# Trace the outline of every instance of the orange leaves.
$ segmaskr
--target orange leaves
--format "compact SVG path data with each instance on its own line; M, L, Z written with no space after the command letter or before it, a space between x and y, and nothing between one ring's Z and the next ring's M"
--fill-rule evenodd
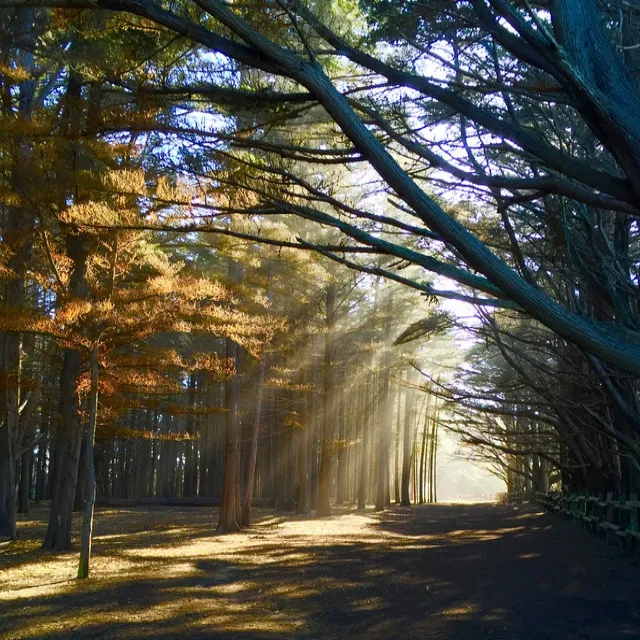
M285 389L291 391L306 392L315 390L315 386L308 384L300 384L294 383L287 379L272 377L265 382L265 386L269 388L274 388Z
M301 416L296 412L289 412L284 416L283 423L284 426L293 428L302 429L304 428L304 424L301 420Z
M103 202L99 202L91 201L70 205L60 213L60 221L67 224L74 225L91 229L91 225L106 226L115 226L118 222L118 218L117 211Z
M55 318L58 323L64 326L76 324L81 317L88 315L92 308L91 302L84 300L73 300L68 302L56 310Z
M105 172L101 176L101 180L105 188L110 191L117 193L125 193L144 194L147 189L144 170L138 169L123 169L121 170L113 170Z
M184 432L169 432L157 433L146 430L140 430L112 425L101 425L96 433L96 439L107 440L115 439L138 440L153 440L176 441L187 441L199 439L199 433L191 434Z
M180 287L179 291L186 301L203 300L207 299L209 303L216 301L222 301L229 300L230 294L227 288L220 283L210 278L198 278L188 275L184 275L179 279L177 283Z
M5 332L13 332L36 333L46 334L59 338L66 338L66 332L51 317L26 310L5 309L0 316L0 331Z
M103 364L107 371L110 369L114 371L123 372L128 370L149 371L165 371L172 370L186 373L193 372L201 372L206 373L217 380L226 380L235 373L234 362L215 353L196 353L189 357L182 356L176 351L172 349L163 349L159 347L149 347L137 351L135 354L114 356L110 363Z
M113 387L113 392L126 393L152 392L166 394L179 393L182 389L178 381L171 377L157 370L153 370L146 368L138 369L120 369L109 372L108 368L103 374L103 377L109 378Z
M0 279L5 280L11 280L16 278L17 274L11 269L1 264L0 265Z
M18 65L9 65L4 62L0 62L0 74L5 82L16 84L29 80L31 78L31 74L28 69Z
M218 380L225 380L231 378L235 373L235 366L232 359L224 358L214 353L198 353L194 355L189 367L182 368L189 371L199 371L208 373Z

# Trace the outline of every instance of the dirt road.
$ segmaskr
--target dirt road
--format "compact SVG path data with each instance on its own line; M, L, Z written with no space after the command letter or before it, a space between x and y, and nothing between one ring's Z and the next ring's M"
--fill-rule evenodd
M36 550L44 513L26 523L28 537L0 558L0 638L330 638L474 640L613 639L640 638L640 559L624 553L566 522L534 509L489 505L443 505L390 510L382 514L344 512L327 520L296 518L264 512L253 529L230 536L214 536L215 511L201 508L138 508L98 511L93 574L87 582L74 581L77 554L50 555Z

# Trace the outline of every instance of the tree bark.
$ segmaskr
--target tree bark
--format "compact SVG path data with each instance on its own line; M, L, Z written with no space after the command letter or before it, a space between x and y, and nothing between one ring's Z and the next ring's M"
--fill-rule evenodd
M401 504L400 470L400 437L401 429L402 407L402 391L401 380L396 393L397 398L394 443L394 472L393 476L394 498L395 505Z
M248 527L251 525L251 510L255 483L259 436L262 413L262 409L265 377L267 366L267 354L263 353L260 363L256 388L256 397L255 404L254 419L249 437L249 441L244 488L242 499L242 503L240 521L241 526Z
M239 457L238 440L239 418L238 414L239 394L239 346L230 338L226 338L226 357L228 361L233 362L235 369L234 373L225 385L225 402L226 410L224 474L222 500L217 531L223 533L238 531L240 527L238 520L239 513L237 512L239 487ZM230 260L229 265L229 274L231 282L238 282L240 278L240 268L235 262Z
M337 455L336 497L336 505L343 505L344 503L346 476L346 454L347 450L346 446L346 419L345 415L346 411L346 391L344 387L345 381L344 373L341 377L340 391L341 390L339 401L337 401L338 407L337 413L338 417L338 431L339 447Z
M0 341L0 371L3 383L0 387L2 394L0 398L0 536L17 539L16 512L17 487L16 483L17 449L22 441L19 412L20 395L21 339L19 332L6 332ZM4 207L7 217L1 240L13 254L6 265L15 275L5 285L5 311L19 311L23 309L26 298L25 292L27 267L31 255L35 220L32 212L24 208ZM34 26L34 10L30 8L19 9L22 32L20 36L23 43L19 53L18 66L29 75L35 67L32 46L35 39ZM30 151L28 143L18 139L18 151L11 176L16 193L25 194L30 190L30 177L26 170L25 162ZM36 82L30 76L18 85L18 115L26 122L31 116Z
M78 578L82 579L88 577L92 538L94 510L96 497L96 476L94 462L94 449L98 404L98 379L99 373L98 368L97 347L93 347L91 354L90 363L91 385L89 400L89 420L87 433L86 456L85 462L87 489L83 524L81 534L81 546Z
M412 437L413 433L412 424L414 416L414 410L413 403L416 399L412 389L405 389L405 407L403 439L402 473L401 486L401 506L411 506L410 493L411 456L413 445ZM410 376L407 376L407 382L410 382Z
M384 357L384 364L385 368L382 373L381 378L379 408L379 440L378 463L377 489L376 494L375 511L381 511L385 508L388 486L389 464L389 431L391 424L391 418L392 414L389 395L390 383L389 359Z
M57 550L69 550L71 546L71 535L72 517L78 472L82 432L78 424L77 413L79 408L76 392L76 382L80 369L80 356L78 351L67 349L64 356L61 378L61 405L62 423L58 429L55 451L57 458L55 466L56 474L52 483L52 499L47 531L42 545L44 549Z
M312 421L310 413L310 400L307 396L304 401L304 410L302 422L302 428L299 437L298 471L297 478L297 494L296 513L299 515L305 515L309 513L309 447L310 433L312 429Z
M335 325L335 310L336 288L335 283L331 282L327 288L326 299L326 323L324 369L324 386L322 444L319 477L319 491L317 509L317 515L322 517L331 516L330 498L331 480L331 467L333 452L334 411L335 407L332 375L333 347L333 333Z
M362 426L362 449L358 495L358 510L365 510L367 494L369 472L369 451L370 447L369 442L373 425L368 414L365 402L365 407L363 407L364 414ZM368 384L365 385L365 396L370 385L372 389L375 383L375 375L371 374Z
M61 399L60 404L62 423L58 428L55 447L55 476L52 482L52 500L47 530L43 544L43 549L58 550L69 550L71 546L71 530L73 506L76 489L83 427L78 421L79 401L76 387L76 383L80 370L80 353L73 349L65 349L60 384ZM89 253L90 239L85 233L77 236L67 235L67 254L74 265L70 281L70 290L75 298L85 298L88 292L85 276L86 264Z
M197 488L197 456L196 439L185 440L185 459L183 489L183 495L186 497L195 497ZM192 372L189 376L188 389L188 397L189 411L186 422L186 430L189 435L194 437L197 430L195 417L193 412L195 411L196 373Z
M428 392L425 420L422 433L421 452L419 466L419 470L417 482L418 484L418 500L420 504L423 504L425 500L425 466L426 462L425 457L427 451L427 447L429 439L429 423L431 407L431 394Z

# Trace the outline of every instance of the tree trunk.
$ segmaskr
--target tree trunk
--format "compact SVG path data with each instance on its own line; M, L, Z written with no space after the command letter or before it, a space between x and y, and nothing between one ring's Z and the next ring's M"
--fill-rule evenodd
M96 478L94 462L94 449L98 402L98 370L97 347L94 347L91 353L90 367L91 381L91 387L89 399L89 419L87 435L85 467L85 474L87 486L85 509L81 537L81 546L78 578L86 578L89 573L89 563L91 552L93 521L96 493Z
M3 382L0 386L1 395L0 400L0 536L17 539L16 516L17 489L16 484L17 448L22 442L19 416L20 396L21 338L19 332L7 332L0 340L0 378ZM6 218L2 234L2 243L10 256L6 267L15 274L6 284L4 302L6 311L23 311L26 299L26 282L27 266L31 256L35 218L29 209L4 206L2 211ZM23 121L28 121L31 116L36 82L30 75L34 68L33 44L35 39L34 26L34 9L25 8L20 10L18 15L21 22L21 46L19 51L18 67L29 76L18 85L18 114ZM30 191L30 176L26 170L27 157L31 151L28 141L18 139L18 152L11 170L12 185L17 193L26 194ZM6 161L11 162L9 153Z
M368 481L369 453L370 448L369 443L371 433L372 423L369 418L365 404L362 428L362 449L358 495L358 510L365 510L366 504ZM375 378L373 374L369 377L372 388L375 383ZM369 385L368 383L365 387L365 398Z
M0 426L0 537L8 537L13 540L17 539L16 518L15 471L15 467L14 458L12 450L12 439L7 424Z
M254 419L251 431L249 435L249 442L244 489L244 493L242 500L240 522L241 526L248 527L251 525L251 509L253 497L255 481L257 460L259 435L262 412L264 385L265 376L267 365L267 354L263 353L259 367L256 391L256 395Z
M428 474L429 482L428 486L429 490L428 495L428 503L436 503L436 489L437 437L437 432L439 417L439 407L437 398L434 398L432 421L429 438L428 465Z
M375 509L377 511L383 510L386 504L388 486L389 464L389 433L392 417L392 413L390 401L390 383L389 358L384 358L384 364L385 368L382 374L380 397L379 422L379 443L377 487Z
M400 440L402 411L402 391L401 380L397 390L397 401L395 427L394 450L394 471L393 475L394 501L396 505L401 504L400 477ZM405 393L405 405L406 403L406 391Z
M344 375L342 375L340 387L341 391L341 396L338 402L338 438L339 440L337 458L338 466L337 466L336 489L336 505L343 505L344 501L346 477L346 420L345 414L346 410L346 391L344 387L345 381Z
M55 451L56 459L55 467L56 475L52 484L52 499L47 531L42 545L44 549L55 550L69 550L71 546L71 531L73 507L77 483L82 431L81 427L78 423L78 404L76 390L76 382L80 369L80 355L76 350L67 349L64 356L61 377L61 403L62 423L58 429Z
M240 527L238 520L239 513L237 512L239 487L239 457L238 440L239 418L238 414L239 394L239 347L232 339L226 338L226 356L227 360L234 363L235 370L230 380L225 383L225 402L226 410L224 474L222 499L217 530L221 533L238 531ZM238 282L240 278L240 267L233 261L229 262L229 275L232 282Z
M183 489L183 495L186 497L195 497L197 489L197 456L196 439L185 440L185 459ZM186 431L193 438L197 430L195 417L193 412L195 411L196 374L192 372L189 377L188 388L188 397L189 411L186 422Z
M305 515L309 513L309 442L312 425L309 407L310 400L307 396L304 401L304 412L302 422L302 428L299 437L298 471L297 478L297 490L296 513L300 515Z
M43 544L44 549L68 550L71 546L71 532L72 516L78 473L82 428L78 418L79 404L76 383L80 370L80 355L76 349L65 349L60 382L62 423L58 429L56 447L56 475L52 484L52 500L47 531ZM87 260L91 249L92 236L72 227L66 230L66 253L71 265L71 273L68 288L69 297L76 300L88 298L89 292L86 277ZM82 124L82 81L74 72L68 77L63 116L65 133L78 133ZM72 135L67 142L65 155L60 164L60 179L69 180L77 169L78 153L78 140ZM73 197L74 203L79 204L80 200L77 193ZM65 199L61 198L61 207L67 206Z
M55 447L55 476L52 482L52 500L47 531L43 544L43 549L69 550L71 546L71 529L73 506L75 496L83 428L78 419L79 401L75 383L80 373L80 355L77 350L65 349L60 381L62 423L58 428ZM89 293L85 279L86 262L88 257L90 237L84 233L74 237L69 234L66 239L68 256L72 260L73 270L70 280L70 292L77 298L84 298Z
M434 421L433 436L433 447L431 467L432 472L431 479L431 503L437 503L437 453L438 431L438 422L437 417Z
M86 434L83 433L80 452L80 462L78 470L78 479L76 485L76 490L74 500L74 512L84 512L86 505L87 488L86 467L84 463L86 455Z
M35 502L40 503L45 498L46 488L46 476L47 468L46 470L47 447L41 443L38 444L36 480L35 487ZM45 433L42 426L39 437L44 438Z
M331 467L333 451L333 441L334 419L333 412L335 408L334 395L332 385L333 335L335 323L335 309L336 287L332 281L328 286L326 298L326 323L324 369L324 388L322 442L319 478L319 491L317 509L317 515L322 517L331 516L330 500L331 478Z
M20 470L20 479L18 495L18 513L24 514L28 514L30 510L30 504L33 468L33 450L29 449L21 455Z
M405 392L405 407L403 441L402 473L401 486L401 506L411 506L410 493L411 459L411 455L413 447L413 431L412 426L414 415L414 407L415 395L412 389L408 388ZM410 376L407 376L407 382L410 382Z
M426 457L429 431L429 422L431 407L431 394L428 392L425 420L423 427L419 468L418 479L418 500L421 505L425 502L425 471Z

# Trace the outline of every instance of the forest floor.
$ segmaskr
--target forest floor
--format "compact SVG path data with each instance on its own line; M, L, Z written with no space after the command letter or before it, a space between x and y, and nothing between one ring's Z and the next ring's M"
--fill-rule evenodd
M20 521L21 540L0 552L0 638L221 638L230 639L331 638L474 640L611 639L640 638L640 559L611 546L571 524L535 509L482 504L422 506L409 509L393 508L381 514L339 511L330 519L305 518L259 510L253 529L221 537L214 534L218 510L206 508L148 507L97 510L91 577L83 582L76 580L77 553L52 554L39 551L47 511L41 506Z

